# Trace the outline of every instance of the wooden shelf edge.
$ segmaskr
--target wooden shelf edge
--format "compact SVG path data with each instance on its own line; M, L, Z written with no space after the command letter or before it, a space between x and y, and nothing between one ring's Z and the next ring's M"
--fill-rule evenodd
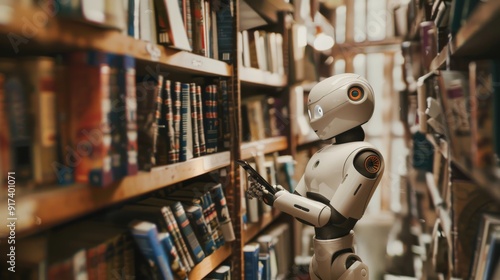
M434 174L430 172L426 172L425 176L426 178L427 187L435 208L439 208L443 206L444 202L442 198L439 190L434 181Z
M242 236L243 244L245 244L256 237L262 230L273 222L281 213L279 210L273 209L272 212L268 213L264 213L260 218L259 222L255 223L250 223L246 225L248 227L242 232Z
M286 75L280 75L276 73L272 73L268 71L264 71L256 68L240 67L239 72L240 80L242 84L251 85L256 85L270 87L286 87L288 79Z
M467 56L481 56L481 50L490 47L492 52L496 52L496 48L491 45L486 44L477 38L483 38L494 39L496 45L500 44L500 40L498 39L497 32L498 22L500 22L500 1L487 1L478 5L469 17L466 22L458 31L455 35L452 41L451 50L454 55Z
M226 166L230 164L230 152L223 152L191 159L185 162L154 168L151 172L140 172L134 176L130 176L108 187L100 188L79 184L67 187L59 187L49 190L21 196L15 198L16 204L16 232L19 234L35 232L99 210L112 205L185 180ZM1 209L7 209L7 198L3 197L0 203ZM7 219L7 211L0 211L0 218ZM0 238L6 234L5 229L0 228Z
M242 159L248 159L254 157L256 154L261 153L266 154L278 151L285 150L288 146L287 139L283 136L278 136L280 137L275 137L247 143L243 143L241 146L241 155Z
M90 24L48 14L41 9L29 8L19 6L12 9L13 16L8 20L0 23L0 34L5 35L0 42L0 48L4 51L16 54L27 52L38 54L90 49L100 51L130 56L143 61L162 64L167 67L197 74L216 75L230 77L232 72L232 66L222 61L183 51L135 39L117 30L95 26ZM47 20L42 24L37 21L36 31L28 34L26 20L44 16ZM13 44L11 40L12 33L27 40Z
M225 260L232 254L232 243L228 243L223 246L208 256L195 266L188 276L189 279L202 279L219 266Z

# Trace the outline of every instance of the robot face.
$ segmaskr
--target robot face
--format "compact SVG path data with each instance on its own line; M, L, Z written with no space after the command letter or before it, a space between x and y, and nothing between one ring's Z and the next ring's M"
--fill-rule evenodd
M339 134L367 122L372 115L374 107L374 100L373 89L363 77L355 74L348 73L338 75L325 79L314 86L309 95L308 102L308 111L310 119L310 125L319 137L324 140L334 137Z

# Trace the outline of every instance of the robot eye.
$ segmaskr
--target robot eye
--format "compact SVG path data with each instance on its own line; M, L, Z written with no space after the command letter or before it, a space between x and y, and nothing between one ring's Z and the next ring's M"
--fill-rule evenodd
M352 101L359 101L363 98L364 94L364 92L362 88L358 86L354 86L350 88L349 87L348 94L348 98Z
M314 109L314 118L321 118L323 115L323 110L321 106L320 105L316 105Z

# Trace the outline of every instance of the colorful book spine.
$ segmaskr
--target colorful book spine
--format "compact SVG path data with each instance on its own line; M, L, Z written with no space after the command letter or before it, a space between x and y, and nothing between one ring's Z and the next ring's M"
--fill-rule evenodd
M200 244L187 217L183 207L181 203L177 200L171 207L173 213L185 240L186 244L187 244L192 257L195 263L196 264L202 261L205 257L205 253L204 253Z
M182 0L185 6L185 13L184 11L185 17L185 27L187 34L189 43L192 48L193 48L193 31L192 12L192 5L191 0Z
M181 129L181 83L179 82L175 82L174 90L173 103L174 122L175 144L174 162L179 162L180 160L180 151Z
M232 65L233 61L233 55L234 47L233 38L237 35L234 35L234 12L233 1L229 0L220 0L220 7L216 14L217 27L217 31L218 59L226 62Z
M170 234L172 235L174 243L176 246L180 256L183 264L187 271L190 271L195 265L193 260L188 250L188 248L183 238L178 224L170 207L166 206L161 208L161 210L164 217L167 222L167 227Z
M206 26L204 15L204 0L192 0L191 5L192 13L193 29L192 27L193 33L193 52L201 55L206 56L207 52L205 42L206 42L205 35L205 24Z
M198 128L200 153L200 155L205 155L206 153L206 147L205 136L203 120L203 110L202 99L201 86L196 86L196 97L195 95L196 102L197 124Z
M110 96L110 68L107 61L106 54L92 51L87 52L83 51L73 53L69 56L68 79L69 86L68 91L74 93L74 97L70 99L71 146L75 162L69 163L74 165L75 181L83 183L89 183L96 186L105 186L113 182L113 175L111 171L111 136L110 115L112 108ZM81 152L83 147L87 149Z
M217 214L215 206L215 204L212 199L211 195L209 191L207 191L204 195L204 199L206 199L208 204L211 227L214 232L214 239L216 242L217 248L221 247L225 242L219 220Z
M214 98L214 91L215 87L212 85L208 85L205 87L204 98L204 108L205 116L204 121L206 149L207 154L209 154L217 152L218 141L217 136L218 138L218 134L217 115L215 109L216 104Z
M247 280L256 280L260 279L258 274L259 268L259 255L260 251L259 244L257 243L252 243L248 244L243 247L244 257L244 279Z
M214 200L215 207L219 221L221 230L223 236L225 241L229 242L235 240L235 235L230 216L229 211L224 193L221 184L217 184L210 188L210 192L213 202Z
M187 279L187 272L182 263L180 257L172 239L172 235L167 232L163 232L158 234L160 242L163 246L165 251L167 254L170 261L170 266L173 272L177 279Z
M164 107L163 113L166 121L165 122L167 134L167 145L168 163L173 163L177 162L176 157L175 136L174 123L173 102L171 90L171 81L166 79L164 89L165 94L163 102L164 102Z
M190 91L191 121L191 125L193 140L193 157L197 157L201 156L200 147L200 143L199 138L200 138L198 126L198 111L196 107L197 105L197 101L196 94L197 86L195 83L191 83L190 86Z
M164 165L168 164L168 135L167 124L166 111L167 109L165 105L166 96L167 94L165 86L166 84L166 80L162 81L160 93L157 99L157 107L156 111L157 123L157 141L156 165Z
M159 269L161 273L162 279L175 279L170 268L169 263L168 257L160 243L158 237L158 232L155 224L149 222L143 221L136 221L131 223L130 228L131 228L131 232L140 249L144 256L154 263Z
M153 133L153 151L154 155L153 160L153 165L157 165L156 159L162 156L161 154L160 147L162 148L165 146L159 143L163 141L161 141L161 132L164 128L163 118L161 116L161 112L163 101L162 103L163 81L163 76L159 75L157 79L157 84L155 87L155 95L156 105L154 113L154 120L155 118Z
M135 58L128 56L124 56L123 59L125 79L125 114L127 137L126 142L127 148L126 165L127 175L136 175L138 171L137 156L138 158L138 147L137 140L138 136L137 129L137 109L136 86L136 81Z
M204 218L203 213L201 206L197 205L183 204L186 214L190 222L193 226L193 228L198 239L203 246L203 249L206 255L210 255L216 249L216 245L208 228L208 226Z
M181 107L180 111L181 115L180 136L180 156L179 158L181 162L185 161L192 158L192 138L188 136L192 135L191 124L191 117L189 113L190 109L190 85L187 83L181 83Z

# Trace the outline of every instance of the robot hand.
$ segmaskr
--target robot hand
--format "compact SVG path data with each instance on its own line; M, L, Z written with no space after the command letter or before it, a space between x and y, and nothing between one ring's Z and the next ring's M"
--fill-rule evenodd
M251 176L249 176L248 179L249 185L248 183L248 188L246 192L249 197L252 198L256 198L263 201L265 203L270 206L272 206L276 197L276 196L271 193L267 190L266 190L264 186L259 183ZM273 186L276 190L276 192L284 190L280 185L277 185Z

